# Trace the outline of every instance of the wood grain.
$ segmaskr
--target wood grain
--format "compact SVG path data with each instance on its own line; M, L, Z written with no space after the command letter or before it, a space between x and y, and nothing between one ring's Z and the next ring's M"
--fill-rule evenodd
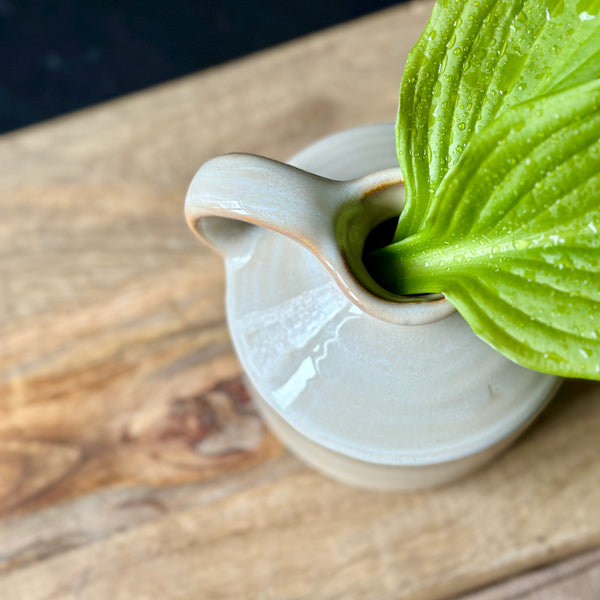
M290 598L441 598L588 547L600 541L597 429L599 422L595 384L570 383L528 436L492 467L464 481L439 490L405 495L372 493L349 490L302 467L286 454L241 473L185 487L112 489L6 521L0 530L0 538L8 541L0 570L0 585L16 598L132 598L155 597L183 598L200 597L220 598L259 597ZM580 443L572 438L573 428Z
M160 598L164 600L196 598L444 598L600 544L599 385L570 381L528 436L490 468L465 481L440 490L404 495L366 493L335 484L297 463L265 429L240 382L240 370L225 327L222 262L191 235L183 220L183 197L195 169L208 157L228 151L258 152L281 160L320 136L356 124L394 120L399 79L406 55L425 25L432 2L412 3L111 103L0 138L0 340L0 597L21 600Z
M600 587L600 550L596 549L552 565L539 568L525 574L511 578L507 580L470 594L461 596L461 600L565 600L569 599L584 600L597 600Z

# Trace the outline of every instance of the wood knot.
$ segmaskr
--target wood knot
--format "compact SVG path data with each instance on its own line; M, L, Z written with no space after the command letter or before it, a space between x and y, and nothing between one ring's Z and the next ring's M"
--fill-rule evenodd
M239 376L232 380L221 382L212 388L200 394L177 398L168 403L161 414L140 434L134 436L128 435L129 440L154 445L184 444L188 449L192 448L195 453L207 457L217 457L233 453L254 451L260 444L264 431L262 423Z

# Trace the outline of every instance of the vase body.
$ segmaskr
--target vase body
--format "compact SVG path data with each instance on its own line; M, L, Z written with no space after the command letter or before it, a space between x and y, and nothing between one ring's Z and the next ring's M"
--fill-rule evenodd
M255 401L268 424L289 448L312 466L344 482L363 487L392 490L412 490L447 483L470 472L492 459L517 437L542 409L559 384L560 379L515 365L476 337L464 319L441 298L420 303L420 318L381 319L365 310L340 288L313 248L309 249L277 230L253 225L220 231L220 220L201 233L223 253L226 269L226 310L231 336ZM378 124L349 130L321 140L291 159L290 164L332 180L349 180L397 165L392 124ZM389 302L392 311L411 312L410 304Z

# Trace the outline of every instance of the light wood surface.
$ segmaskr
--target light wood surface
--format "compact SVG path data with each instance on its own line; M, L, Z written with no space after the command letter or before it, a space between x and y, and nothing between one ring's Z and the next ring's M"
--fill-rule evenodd
M256 152L282 160L320 136L354 125L395 119L398 85L406 55L425 25L432 3L424 1L401 6L139 94L0 138L0 597L12 600L260 598L429 599L450 597L600 545L600 386L570 381L526 437L493 466L464 481L443 489L413 494L379 494L353 490L319 476L290 456L264 427L246 396L224 322L222 264L185 228L182 199L195 169L210 156L230 151ZM583 594L599 581L598 553L578 557L587 567L569 581ZM547 585L545 598L562 597L555 578L572 563L563 563L537 574ZM504 598L497 588L480 591L478 598ZM534 598L524 585L509 597Z
M596 600L600 595L600 550L593 550L562 561L557 564L552 564L486 587L481 590L461 596L461 600Z

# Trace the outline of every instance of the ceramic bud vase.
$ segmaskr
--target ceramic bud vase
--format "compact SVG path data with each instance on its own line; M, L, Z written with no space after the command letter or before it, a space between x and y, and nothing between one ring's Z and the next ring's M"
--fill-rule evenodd
M450 482L476 469L500 453L530 424L557 388L560 379L518 366L482 342L442 296L389 298L383 290L377 296L364 287L377 291L360 259L365 238L373 227L401 211L403 188L395 154L393 124L380 124L347 130L318 141L285 164L250 155L229 155L207 162L193 178L186 200L186 216L193 231L224 256L227 282L226 305L229 328L253 398L271 428L295 454L314 467L339 480L361 487L391 490L412 490Z

